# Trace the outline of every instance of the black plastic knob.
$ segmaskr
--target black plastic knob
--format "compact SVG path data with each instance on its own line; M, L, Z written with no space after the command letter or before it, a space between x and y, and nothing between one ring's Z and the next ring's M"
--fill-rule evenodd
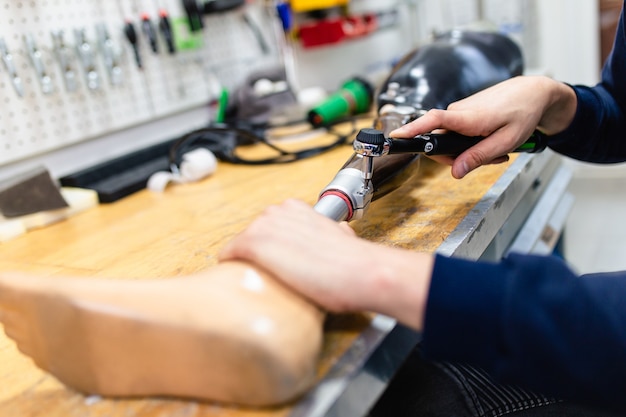
M385 137L383 132L379 130L371 128L366 128L360 130L357 135L356 138L359 142L368 144L373 145L380 146L385 143Z

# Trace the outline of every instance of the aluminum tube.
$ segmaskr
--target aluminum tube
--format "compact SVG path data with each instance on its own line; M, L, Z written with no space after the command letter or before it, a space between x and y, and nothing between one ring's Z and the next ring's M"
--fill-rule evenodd
M313 206L314 210L323 215L338 222L347 220L350 212L349 208L346 201L338 196L330 194L332 195L327 195L318 200L314 207Z

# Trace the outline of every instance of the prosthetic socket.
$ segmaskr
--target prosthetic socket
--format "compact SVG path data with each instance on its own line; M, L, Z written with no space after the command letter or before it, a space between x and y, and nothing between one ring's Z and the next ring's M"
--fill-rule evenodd
M377 116L373 126L376 130L366 129L359 133L355 142L355 153L343 166L332 181L321 193L315 208L319 213L337 221L348 221L362 218L371 202L394 190L417 169L419 157L417 153L399 153L371 152L366 149L380 149L391 131L418 118L431 109L445 109L452 103L509 78L523 74L523 60L520 48L510 38L498 33L455 30L435 37L433 41L409 53L397 64L376 95ZM378 131L380 137L371 136Z

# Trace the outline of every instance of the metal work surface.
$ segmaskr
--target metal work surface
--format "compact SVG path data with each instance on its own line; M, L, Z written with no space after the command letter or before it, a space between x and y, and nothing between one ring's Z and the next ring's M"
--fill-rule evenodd
M504 233L515 234L530 212L535 201L540 196L553 173L560 162L560 158L550 151L544 153L520 155L516 160L442 244L437 252L443 255L475 259L484 257L485 251ZM519 223L512 228L507 230L502 229L514 213L519 217ZM508 236L501 245L507 247L513 236ZM505 251L501 250L493 259L499 259Z

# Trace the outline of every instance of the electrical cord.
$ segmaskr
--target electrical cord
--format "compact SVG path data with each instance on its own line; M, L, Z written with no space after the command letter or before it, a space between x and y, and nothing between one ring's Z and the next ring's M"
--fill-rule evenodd
M196 148L202 147L211 151L219 160L235 164L250 165L263 165L289 163L318 155L342 145L351 143L351 138L357 131L356 121L359 117L351 117L336 121L329 125L323 126L329 134L336 136L335 140L329 144L295 151L290 151L283 149L267 140L264 135L256 132L251 127L233 126L226 124L214 124L187 133L174 142L169 151L169 160L172 171L177 170L182 154ZM237 149L241 146L246 146L252 144L262 144L276 152L277 156L267 158L251 159L241 157L237 153ZM346 122L352 122L352 130L347 134L338 132L333 128L337 125Z

